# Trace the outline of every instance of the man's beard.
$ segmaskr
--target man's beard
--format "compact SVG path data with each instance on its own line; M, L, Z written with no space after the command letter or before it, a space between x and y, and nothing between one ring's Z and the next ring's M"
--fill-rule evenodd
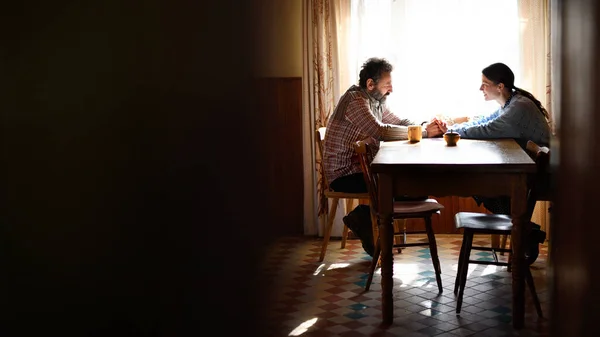
M384 103L385 103L387 98L387 94L383 94L380 92L376 90L373 90L373 91L369 93L373 98L383 104Z

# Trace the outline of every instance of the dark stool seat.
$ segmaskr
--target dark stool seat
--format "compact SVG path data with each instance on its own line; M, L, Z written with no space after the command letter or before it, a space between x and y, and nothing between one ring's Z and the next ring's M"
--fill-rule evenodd
M498 234L498 232L505 232L509 235L512 229L512 224L510 216L499 214L491 214L471 212L458 212L455 217L456 229L464 228L481 231L479 232L489 231L494 232L492 234ZM480 233L484 235L489 233Z

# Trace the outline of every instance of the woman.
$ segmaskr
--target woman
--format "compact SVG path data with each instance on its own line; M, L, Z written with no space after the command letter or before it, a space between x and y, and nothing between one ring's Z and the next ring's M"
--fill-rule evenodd
M524 150L529 139L541 146L548 146L551 132L548 120L548 112L532 94L514 85L514 75L510 68L502 63L495 63L482 70L482 83L480 87L486 101L494 100L500 105L499 109L490 115L475 121L451 125L451 129L460 134L463 139L487 139L514 138Z
M480 89L483 93L485 100L489 101L494 100L500 105L499 109L490 115L476 121L451 125L451 130L460 134L463 139L487 139L514 138L524 150L529 139L541 146L549 146L551 132L548 120L549 116L547 111L531 93L514 85L514 74L508 66L502 63L495 63L482 70L482 82ZM510 215L510 197L504 197L490 198L474 196L475 201L493 213ZM545 239L545 233L539 229L539 225L533 224L533 229L530 248L527 253L529 261L533 262L537 258L538 248L537 242L542 243Z
M502 63L495 63L482 70L482 82L480 89L483 93L484 99L488 101L495 100L500 105L499 109L488 116L475 121L461 123L450 126L451 130L460 134L462 139L490 139L513 138L524 150L529 139L541 146L549 146L551 132L548 120L548 112L532 94L514 85L514 74L508 66ZM474 198L479 205L483 204L486 209L497 214L510 214L510 201L509 197L485 198L475 196Z

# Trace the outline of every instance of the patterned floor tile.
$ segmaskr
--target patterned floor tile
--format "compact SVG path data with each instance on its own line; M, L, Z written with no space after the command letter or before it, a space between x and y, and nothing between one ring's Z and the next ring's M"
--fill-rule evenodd
M456 315L456 299L453 293L458 259L462 237L458 235L440 235L437 240L442 272L443 293L439 295L429 249L421 247L406 248L400 253L394 251L394 323L388 327L381 324L381 272L377 268L369 291L364 291L371 259L363 250L359 241L355 239L348 240L346 247L342 249L339 240L330 240L325 260L318 262L321 244L321 239L302 237L291 237L278 241L265 261L264 270L274 291L267 313L273 336L443 336L547 336L549 321L545 318L538 318L528 290L526 294L526 327L518 331L512 330L511 275L504 267L470 264L461 313ZM539 259L531 266L536 288L544 313L549 312L549 297L546 276L547 247L542 244ZM474 259L492 259L490 252L476 252ZM480 245L490 245L490 238L482 237L475 240ZM508 256L498 256L505 260Z

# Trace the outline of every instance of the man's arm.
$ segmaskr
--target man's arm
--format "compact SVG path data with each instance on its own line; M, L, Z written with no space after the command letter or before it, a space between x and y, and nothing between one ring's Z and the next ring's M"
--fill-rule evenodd
M429 122L425 122L421 123L422 127L422 138L436 137L440 136L446 131L436 122L435 118ZM382 116L382 120L386 123L405 126L417 124L413 121L408 119L401 119L396 115L391 112L385 106Z
M414 125L414 122L408 119L402 119L398 117L398 116L394 114L385 106L383 110L382 117L382 122L388 124L401 125L406 126L410 125Z
M407 133L407 126L401 125L403 126L384 123L377 120L371 111L367 100L362 97L357 97L352 99L348 105L345 115L345 117L363 133L375 139L387 141L392 140L405 140L408 138Z

